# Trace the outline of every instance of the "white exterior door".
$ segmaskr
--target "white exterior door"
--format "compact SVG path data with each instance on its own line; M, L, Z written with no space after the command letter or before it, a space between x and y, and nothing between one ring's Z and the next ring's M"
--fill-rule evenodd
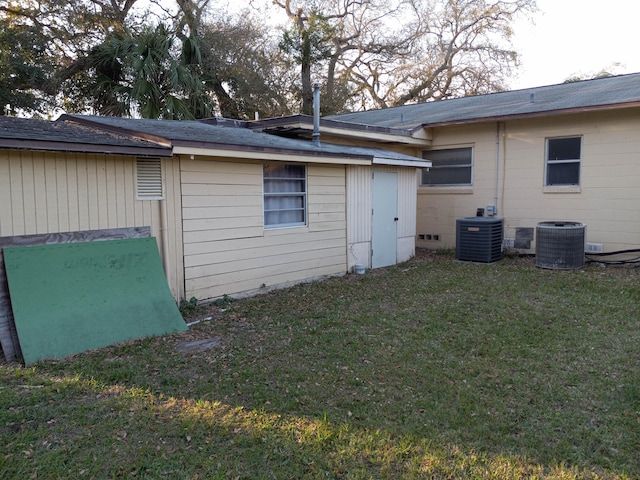
M397 254L398 188L398 182L397 173L391 172L373 172L372 193L372 259L371 263L372 269L396 264Z

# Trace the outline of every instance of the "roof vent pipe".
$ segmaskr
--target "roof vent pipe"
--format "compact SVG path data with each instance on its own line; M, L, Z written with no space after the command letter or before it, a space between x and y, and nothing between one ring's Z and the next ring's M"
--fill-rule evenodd
M312 134L313 143L317 146L320 146L320 84L317 82L313 84L314 92L314 105L313 109L314 116L313 136Z

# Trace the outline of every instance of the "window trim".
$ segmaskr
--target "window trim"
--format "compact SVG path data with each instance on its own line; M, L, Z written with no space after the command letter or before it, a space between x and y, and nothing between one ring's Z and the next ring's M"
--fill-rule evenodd
M438 151L457 150L470 150L470 160L468 165L440 166L434 165L427 169L421 169L419 184L421 188L445 188L449 189L454 188L463 188L468 189L473 187L475 156L475 149L473 145L468 145L464 146L440 147L422 151L422 158L428 159L432 161L429 157L430 153ZM427 170L438 169L441 168L461 168L469 169L469 183L450 183L428 184L423 183L424 171Z
M545 161L543 185L545 189L581 188L582 172L583 144L583 135L565 135L563 136L545 137ZM550 140L576 139L577 137L580 141L580 156L576 159L557 159L553 160L549 159L549 144ZM572 164L578 163L578 174L577 183L549 183L549 165Z
M262 175L263 179L263 226L265 230L271 230L295 228L308 227L308 168L307 164L299 163L264 162ZM282 195L295 196L301 196L303 205L302 210L304 219L302 222L267 224L267 216L266 201L267 197L277 197ZM300 192L282 192L284 193L271 192L267 193L265 187L265 180L303 180L304 184L304 191ZM265 174L265 169L267 165L276 165L281 167L292 166L304 167L304 177L267 177ZM290 209L281 209L279 210L270 210L268 212L292 210Z

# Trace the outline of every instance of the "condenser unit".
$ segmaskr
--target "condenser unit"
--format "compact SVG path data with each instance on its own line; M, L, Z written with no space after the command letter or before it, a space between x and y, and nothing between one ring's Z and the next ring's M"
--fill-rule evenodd
M489 263L497 261L501 259L503 255L502 250L504 220L502 218L488 217L464 217L456 220L456 257L458 260L484 263Z
M577 222L561 221L549 221L537 223L536 231L536 266L541 268L556 269L565 269L580 268L584 265L585 257L585 225Z

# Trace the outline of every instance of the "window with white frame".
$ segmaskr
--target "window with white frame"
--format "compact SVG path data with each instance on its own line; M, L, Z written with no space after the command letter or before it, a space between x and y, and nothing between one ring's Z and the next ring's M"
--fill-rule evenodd
M288 164L266 163L263 168L264 208L264 224L266 228L271 228L295 226L306 226L306 166L299 164Z
M581 151L582 137L576 136L574 137L548 138L546 142L546 161L545 186L575 186L580 184Z
M459 148L424 151L422 155L424 159L428 159L432 162L432 166L428 169L423 169L421 176L421 186L468 186L472 185L473 148L469 147Z

